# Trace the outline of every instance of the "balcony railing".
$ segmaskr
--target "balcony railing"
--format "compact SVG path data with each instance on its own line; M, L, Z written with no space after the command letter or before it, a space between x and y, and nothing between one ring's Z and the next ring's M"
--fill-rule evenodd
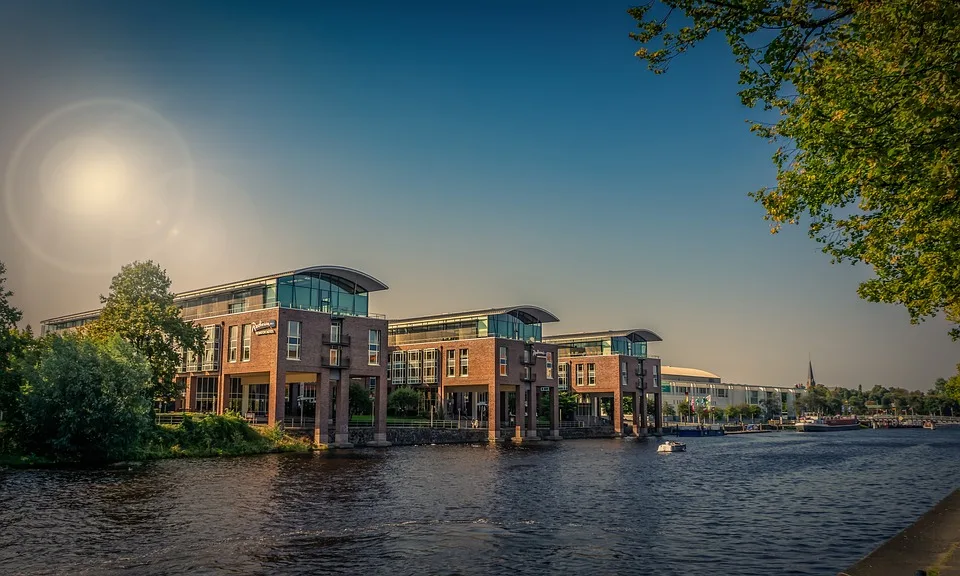
M330 335L324 334L322 337L322 344L329 346L350 346L351 342L350 336L341 334L338 339L334 340Z
M350 357L340 357L338 363L331 363L330 359L326 357L321 359L321 366L328 368L350 368Z
M356 314L349 310L341 308L316 309L307 307L287 306L282 306L277 302L272 303L244 304L238 303L226 303L228 306L211 305L207 308L194 308L190 310L182 309L182 320L196 320L200 319L274 308L282 308L323 313L335 316L349 316L366 317L380 319L386 319L385 315L377 313Z

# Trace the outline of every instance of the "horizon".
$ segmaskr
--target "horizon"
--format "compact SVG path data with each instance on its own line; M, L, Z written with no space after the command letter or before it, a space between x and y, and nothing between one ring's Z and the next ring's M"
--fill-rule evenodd
M371 297L371 309L393 319L518 304L538 305L560 317L545 333L646 328L664 338L650 349L668 365L706 370L729 382L790 386L804 380L809 356L825 386L870 389L874 384L927 391L938 377L950 377L960 357L942 316L915 326L901 307L861 301L856 284L871 276L867 267L833 265L799 226L771 236L761 208L745 194L774 182L773 147L749 133L745 119L764 116L739 104L736 65L726 45L715 39L677 60L664 76L655 76L634 58L628 3L561 4L558 11L501 2L473 5L367 3L364 7L288 4L274 9L251 2L130 6L111 0L92 0L80 6L63 0L45 0L0 6L2 76L0 154L5 180L0 256L24 324L94 309L122 264L152 259L168 271L175 293L319 263L357 268L391 287Z

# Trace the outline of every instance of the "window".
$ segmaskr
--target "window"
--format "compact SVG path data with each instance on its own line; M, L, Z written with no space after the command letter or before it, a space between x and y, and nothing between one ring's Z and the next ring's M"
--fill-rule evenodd
M621 362L620 373L621 386L627 386L628 381L627 372L627 366L626 362Z
M587 386L596 386L596 372L594 363L587 363Z
M229 395L228 410L233 411L238 413L242 411L243 391L242 382L240 378L234 377L230 377L230 390Z
M287 346L287 359L296 360L300 360L301 332L301 323L298 321L288 321Z
M456 349L448 349L447 352L447 377L456 377Z
M338 321L331 322L330 336L330 340L331 344L337 344L341 343L342 323Z
M705 395L709 394L709 389L705 387L696 387L695 389L695 393L701 395Z
M406 365L405 358L406 352L402 351L393 351L391 355L390 375L393 386L404 385L406 382Z
M422 380L422 370L421 366L422 362L422 351L418 350L409 350L407 353L407 384L420 384Z
M583 368L584 368L583 364L576 364L576 378L575 382L577 386L583 386L584 382L584 373Z
M217 388L217 378L213 377L199 377L195 380L197 389L195 399L195 409L199 412L212 412L216 410Z
M368 388L371 393L375 393L377 385L377 382L378 378L376 377L369 377L368 380Z
M437 373L438 353L438 349L428 349L423 351L424 356L423 361L423 380L424 384L437 384Z
M750 404L758 404L758 391L754 390L750 391Z
M221 328L218 324L213 326L208 326L204 328L205 333L204 350L201 369L207 371L220 369L219 368L221 337Z
M468 376L469 358L469 349L460 349L460 376Z
M547 352L546 357L546 379L553 379L553 357L552 352Z
M245 362L250 360L251 354L251 338L252 328L250 324L244 324L242 327L242 351L241 360Z
M380 341L380 330L369 330L368 359L368 365L379 365Z
M716 394L718 398L724 398L728 397L728 390L725 388L717 388L716 390Z
M507 358L507 347L501 346L499 349L499 376L507 376L508 371Z
M339 348L331 348L329 354L329 362L330 366L340 366L340 352Z
M568 382L568 364L562 361L558 366L558 390L567 390L569 385Z
M228 362L236 362L238 355L238 326L230 326L228 332L229 341L228 356Z

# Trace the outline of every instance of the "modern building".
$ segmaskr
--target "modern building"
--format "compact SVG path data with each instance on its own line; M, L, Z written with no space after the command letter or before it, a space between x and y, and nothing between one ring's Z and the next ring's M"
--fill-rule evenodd
M336 417L335 445L348 446L349 384L360 383L374 391L374 443L386 443L387 370L385 349L387 326L385 318L369 312L369 293L387 289L387 285L360 271L337 266L315 266L177 294L175 302L181 307L183 318L204 327L207 341L203 355L185 354L179 376L185 392L177 407L191 411L223 413L229 409L244 414L254 421L298 427L313 427L317 443L329 443L328 422L332 415ZM99 310L46 320L42 324L42 333L73 329L97 318Z
M465 419L488 431L488 441L495 442L511 437L514 442L538 439L537 412L541 396L548 395L551 408L547 438L559 440L559 405L556 368L557 346L542 342L542 324L559 320L553 314L534 306L514 306L427 316L390 321L388 343L390 354L389 378L391 387L407 386L422 389L435 411L447 419Z
M723 382L720 376L703 370L668 366L662 366L662 385L664 402L676 406L687 404L721 408L738 405L759 405L779 401L781 415L786 418L796 418L796 399L804 390L793 386L755 385Z
M647 415L647 402L653 400L655 409L655 429L658 434L662 432L662 400L660 386L660 359L648 354L648 343L662 341L658 335L645 329L615 331L585 332L546 336L543 341L558 346L559 361L558 365L559 389L573 391L579 395L580 401L577 418L594 425L601 417L601 398L610 398L607 416L612 424L616 435L622 435L622 397L633 397L633 431L635 435L645 435L648 428Z

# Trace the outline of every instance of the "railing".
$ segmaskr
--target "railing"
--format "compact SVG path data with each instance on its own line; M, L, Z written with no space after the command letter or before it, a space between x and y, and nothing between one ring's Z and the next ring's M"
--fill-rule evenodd
M332 345L341 346L350 346L351 340L350 335L340 335L338 339L334 340L330 335L324 334L321 340L322 344L330 346Z
M356 314L346 309L339 308L316 309L311 307L293 306L281 306L279 302L246 305L232 304L224 308L218 306L214 309L195 309L189 312L181 308L181 316L183 320L194 320L242 313L246 312L276 308L282 308L315 312L329 314L335 316L347 316L366 317L380 319L386 319L386 315L377 313Z

